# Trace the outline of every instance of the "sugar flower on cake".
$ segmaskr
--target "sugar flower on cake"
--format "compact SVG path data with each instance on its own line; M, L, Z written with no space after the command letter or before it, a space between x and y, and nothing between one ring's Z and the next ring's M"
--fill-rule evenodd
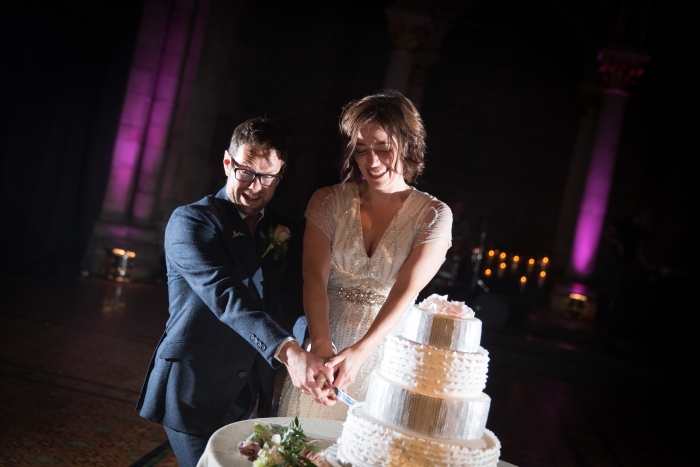
M467 318L474 317L474 311L463 302L457 301L449 301L447 295L442 296L437 294L432 294L421 302L418 306L423 310L431 312L435 314L451 316L462 318Z

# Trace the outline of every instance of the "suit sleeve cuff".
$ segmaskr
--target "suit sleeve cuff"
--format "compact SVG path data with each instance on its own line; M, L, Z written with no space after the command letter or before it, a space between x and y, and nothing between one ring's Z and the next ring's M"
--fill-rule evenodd
M282 362L279 357L279 355L283 347L287 342L292 341L298 342L295 338L290 336L283 340L277 348L273 356L274 358L280 362Z

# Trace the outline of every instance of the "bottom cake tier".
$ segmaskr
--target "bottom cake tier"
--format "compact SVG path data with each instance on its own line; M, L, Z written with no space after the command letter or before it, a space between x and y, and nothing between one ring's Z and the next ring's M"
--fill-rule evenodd
M364 403L359 403L350 409L339 441L338 457L340 461L352 464L353 467L401 467L405 466L428 467L497 467L500 455L500 442L492 432L486 429L481 438L466 441L448 440L428 437L406 430L401 430L388 426L368 415L364 409Z

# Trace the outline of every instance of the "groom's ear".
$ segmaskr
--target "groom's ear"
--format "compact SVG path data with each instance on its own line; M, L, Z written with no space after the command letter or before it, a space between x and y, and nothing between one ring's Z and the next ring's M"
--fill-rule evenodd
M223 163L225 171L227 175L231 165L231 156L228 150L225 150L224 154Z

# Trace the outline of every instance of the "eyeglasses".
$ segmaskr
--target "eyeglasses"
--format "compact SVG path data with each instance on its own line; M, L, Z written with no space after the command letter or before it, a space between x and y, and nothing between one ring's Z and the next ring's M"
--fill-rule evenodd
M242 169L234 166L233 168L235 177L238 180L243 182L250 183L254 182L254 181L257 176L262 186L267 186L274 187L278 185L281 181L282 177L278 175L261 174L250 171L246 169Z

